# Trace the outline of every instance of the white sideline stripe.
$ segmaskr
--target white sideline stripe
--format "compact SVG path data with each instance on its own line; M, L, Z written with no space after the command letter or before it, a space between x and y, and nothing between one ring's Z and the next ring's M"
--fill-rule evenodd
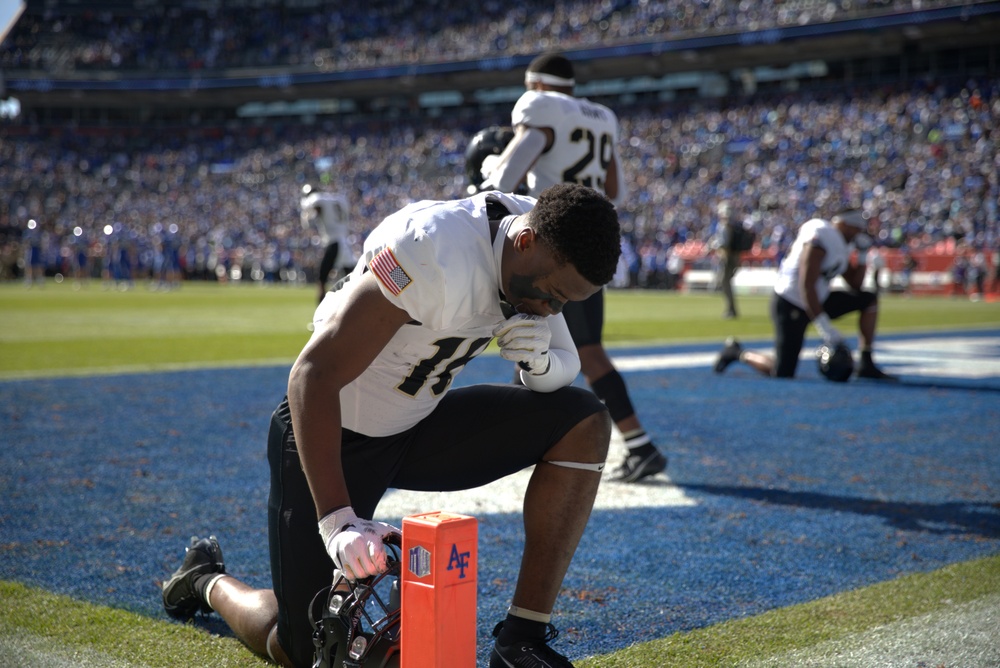
M451 492L415 492L403 490L391 490L380 502L376 515L377 519L395 521L407 515L438 510L474 516L497 513L521 513L525 489L533 469L530 468L484 486L470 490ZM662 473L647 482L629 484L609 481L612 471L624 457L626 446L616 430L612 439L608 462L594 507L596 511L633 508L696 506L696 502L686 495Z
M970 379L1000 378L1000 337L942 337L926 338L904 341L893 341L876 345L877 362L890 366L893 373L905 375L926 375Z
M891 373L905 375L925 375L971 379L1000 378L1000 337L951 337L944 336L909 340L876 341L875 354L877 363L890 368ZM620 371L640 371L711 367L714 363L719 351L625 356L612 356L613 362ZM815 356L813 348L808 341L800 356L800 360L811 360ZM773 354L773 347L759 347L748 346L749 349Z
M612 356L613 362L619 371L641 371L663 369L671 369L709 367L713 365L718 354L718 350L713 352L701 352L647 355L637 356Z
M471 490L441 493L415 492L396 489L387 494L380 503L376 514L377 518L390 521L415 513L442 511L471 515L521 513L524 494L532 469L527 469L485 486ZM602 483L594 506L594 510L607 510L636 508L693 506L697 503L660 474L651 483L629 484L606 481Z

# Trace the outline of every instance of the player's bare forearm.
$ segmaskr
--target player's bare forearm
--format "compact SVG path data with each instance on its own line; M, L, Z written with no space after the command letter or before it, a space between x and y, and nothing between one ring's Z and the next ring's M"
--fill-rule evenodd
M410 316L389 302L381 293L371 273L344 290L329 313L317 326L315 333L294 364L289 377L288 396L299 455L320 518L335 507L351 504L340 461L341 410L339 393L369 366L388 341Z
M307 355L302 355L291 371L288 389L288 399L299 458L313 497L318 517L322 517L332 509L351 504L340 461L341 445L341 415L339 401L339 387L324 381L323 372Z
M818 246L810 246L802 255L798 273L799 289L809 317L813 319L823 311L823 306L819 299L816 285L819 280L823 260L825 256L825 250Z

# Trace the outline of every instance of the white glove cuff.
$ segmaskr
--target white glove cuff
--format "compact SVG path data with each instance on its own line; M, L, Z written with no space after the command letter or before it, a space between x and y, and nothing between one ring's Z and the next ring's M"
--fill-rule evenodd
M543 353L545 360L545 365L544 369L537 371L532 370L525 362L519 362L518 365L521 370L530 375L535 376L541 376L547 374L551 368L551 357L547 351Z
M570 351L555 348L551 348L548 352L549 364L547 371L541 375L532 375L522 369L519 374L522 382L525 386L534 391L543 393L552 392L573 382L580 370L580 361L574 350Z
M357 517L352 507L348 506L332 511L321 518L318 523L319 532L323 540L324 545L328 545L332 539L340 530L346 524L356 521Z
M829 342L838 341L840 337L838 332L831 322L828 315L824 312L822 312L813 319L813 323L824 339L824 340Z

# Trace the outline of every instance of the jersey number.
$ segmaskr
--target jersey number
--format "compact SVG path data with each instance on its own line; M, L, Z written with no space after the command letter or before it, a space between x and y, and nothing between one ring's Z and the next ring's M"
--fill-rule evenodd
M600 135L599 146L597 139L591 130L584 128L577 128L570 134L570 140L574 143L587 142L587 152L579 161L563 172L563 181L596 188L604 192L605 187L605 178L613 156L612 137L607 133ZM580 174L597 158L603 175L595 179L588 175L581 178Z
M456 357L459 346L468 339L457 337L449 337L435 341L433 345L437 347L437 353L431 357L423 360L416 364L411 372L396 388L409 396L415 396L430 380L435 379L429 390L437 397L447 390L455 373L472 359L483 351L491 340L491 337L472 340L465 353ZM443 362L447 362L436 378L432 374Z

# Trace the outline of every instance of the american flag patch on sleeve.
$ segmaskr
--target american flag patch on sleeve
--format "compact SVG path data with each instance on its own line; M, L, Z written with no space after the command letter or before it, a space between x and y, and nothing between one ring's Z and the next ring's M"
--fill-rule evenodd
M389 248L383 248L371 261L369 267L392 294L397 295L411 283L412 279L399 264L394 255Z

